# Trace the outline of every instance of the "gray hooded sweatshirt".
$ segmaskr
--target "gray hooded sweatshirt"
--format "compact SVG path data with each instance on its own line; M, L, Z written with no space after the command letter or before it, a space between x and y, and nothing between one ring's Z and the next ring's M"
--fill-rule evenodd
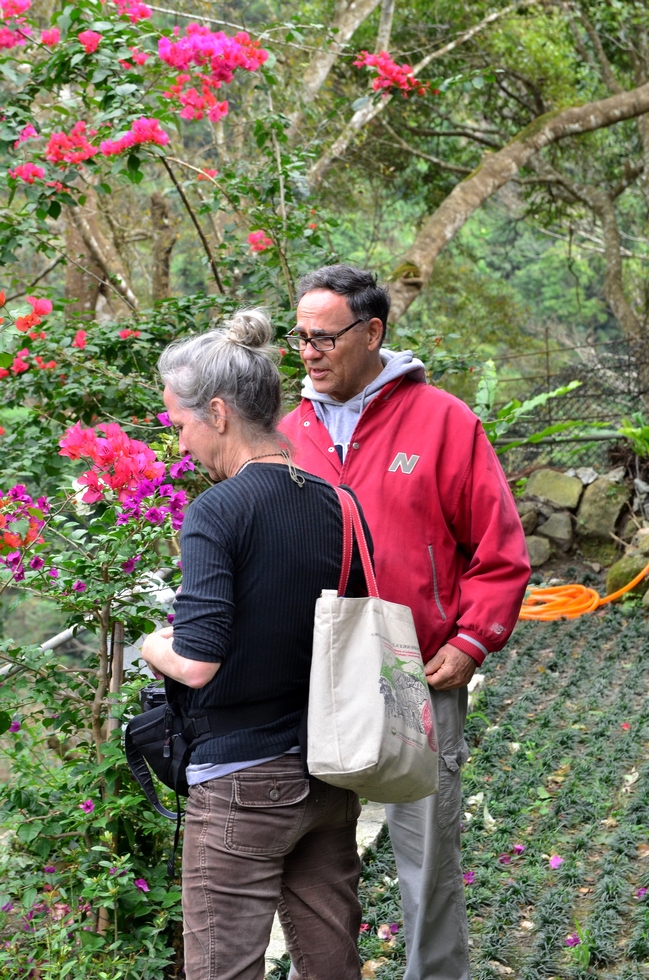
M308 376L303 381L302 396L312 401L316 416L324 424L330 435L341 460L344 461L355 428L364 409L387 383L408 374L417 382L426 383L425 365L408 350L399 352L382 349L379 353L384 366L382 372L360 392L346 402L340 402L325 393L317 392Z

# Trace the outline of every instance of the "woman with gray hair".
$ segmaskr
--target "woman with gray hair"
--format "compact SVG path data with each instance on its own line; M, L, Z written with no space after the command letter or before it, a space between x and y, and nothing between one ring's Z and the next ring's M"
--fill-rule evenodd
M263 310L238 311L223 328L169 346L158 361L168 415L178 434L180 451L192 453L216 482L189 506L181 534L183 582L176 600L174 626L146 637L142 654L152 669L165 676L168 693L182 700L184 714L208 717L212 735L193 750L187 772L190 791L186 812L182 876L186 980L263 980L265 954L275 910L279 911L293 965L291 976L323 980L359 980L357 941L361 916L356 894L359 870L354 833L360 806L356 795L308 777L300 748L302 723L307 701L315 603L322 589L337 589L342 556L342 516L335 492L327 482L295 469L276 429L281 407L280 374L271 355L271 325ZM366 594L362 566L355 552L348 594Z

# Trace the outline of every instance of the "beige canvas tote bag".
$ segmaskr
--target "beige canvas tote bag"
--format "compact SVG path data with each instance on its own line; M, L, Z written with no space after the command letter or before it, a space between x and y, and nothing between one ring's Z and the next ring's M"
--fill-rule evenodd
M409 802L431 795L437 791L438 775L437 743L430 694L410 608L380 599L360 516L353 497L342 488L336 488L343 512L343 559L338 590L324 590L316 604L313 651L308 708L308 772L327 783L352 790L369 800L392 803ZM351 566L354 532L362 560L369 597L360 598L344 597Z

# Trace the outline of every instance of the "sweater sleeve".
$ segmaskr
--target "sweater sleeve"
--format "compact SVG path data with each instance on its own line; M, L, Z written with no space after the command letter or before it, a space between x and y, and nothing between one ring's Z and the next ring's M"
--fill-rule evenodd
M227 540L224 527L207 512L204 502L198 499L189 507L183 526L181 538L181 548L183 572L181 589L175 601L173 649L181 656L197 661L224 662L229 647L234 613L232 544Z
M481 425L477 423L472 455L453 519L454 533L468 564L460 579L460 602L456 634L448 642L474 658L480 665L488 653L502 648L510 637L516 623L530 572L524 534L512 495L497 457Z

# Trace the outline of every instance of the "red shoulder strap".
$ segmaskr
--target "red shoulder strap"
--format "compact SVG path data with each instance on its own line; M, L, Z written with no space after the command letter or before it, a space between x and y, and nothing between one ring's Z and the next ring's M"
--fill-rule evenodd
M342 508L343 526L343 555L338 590L338 596L344 596L347 586L351 565L354 533L357 542L364 572L368 594L378 598L379 594L371 559L360 516L354 498L346 491L339 487L334 487Z

